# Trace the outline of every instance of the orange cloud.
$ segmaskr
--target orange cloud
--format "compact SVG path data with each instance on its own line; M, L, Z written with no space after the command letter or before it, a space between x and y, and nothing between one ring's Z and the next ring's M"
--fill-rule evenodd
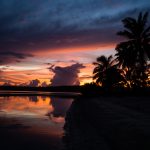
M47 54L59 54L59 53L63 54L65 53L66 55L66 52L72 52L70 53L77 52L89 51L93 50L91 51L95 51L100 50L98 51L109 49L114 49L116 44L117 43L111 43L95 44L90 44L89 46L87 42L87 45L80 46L76 45L78 46L75 45L67 47L58 48L48 49L50 48L44 49L42 51L42 49L35 52L35 55L40 56L45 56L45 52ZM34 55L34 52L33 53Z

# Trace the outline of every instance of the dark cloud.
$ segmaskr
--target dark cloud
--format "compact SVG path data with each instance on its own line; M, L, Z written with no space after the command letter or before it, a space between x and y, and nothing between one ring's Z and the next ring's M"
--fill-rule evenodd
M32 87L38 87L40 83L41 82L37 79L30 81L29 85L27 86Z
M3 57L4 55L4 57L8 56L12 56L19 59L25 59L27 57L33 57L33 55L29 54L18 53L9 51L10 52L0 52L0 56Z
M44 87L48 87L50 85L46 84L48 83L44 81L44 82L41 83L41 86Z
M21 53L9 51L1 51L0 54L0 64L4 64L2 65L7 64L14 62L18 62L16 63L22 62L20 61L29 57L33 57L33 55L31 54L25 53Z
M5 0L1 0L0 3L0 26L1 24L0 33L0 51L4 51L8 52L11 48L16 52L22 51L22 52L47 48L65 47L75 45L83 45L87 44L116 42L118 39L115 35L116 31L120 29L121 25L120 22L124 17L131 16L135 16L139 11L143 11L150 10L150 1L146 0L121 0L123 1L115 0L108 1L102 0L56 0L35 0L11 0L7 1Z
M54 86L72 85L78 85L80 84L78 74L80 73L80 69L81 69L85 67L81 64L77 63L70 66L64 67L57 67L59 66L49 68L51 72L52 71L54 74L53 80L52 78L51 80L51 85Z

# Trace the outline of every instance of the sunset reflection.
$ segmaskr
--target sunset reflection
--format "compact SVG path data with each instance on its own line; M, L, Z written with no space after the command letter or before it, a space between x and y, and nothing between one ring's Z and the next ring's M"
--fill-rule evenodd
M1 121L0 128L1 138L8 137L14 135L14 137L11 137L11 142L16 146L17 146L22 149L22 143L18 142L21 138L24 142L29 141L35 146L32 147L38 147L35 149L45 149L44 145L45 146L50 148L47 149L51 149L51 147L55 149L59 149L62 145L61 140L63 133L63 125L64 127L66 113L69 108L71 104L73 99L61 97L48 96L42 95L44 96L31 95L33 96L22 96L18 95L20 96L0 96L0 123ZM20 93L21 95L20 91L15 93ZM5 149L7 149L6 146ZM7 139L6 140L8 143ZM34 141L35 138L35 143Z
M53 111L53 106L51 104L51 99L49 97L45 97L47 98L43 100L42 97L38 96L39 97L33 96L35 97L10 97L6 98L2 101L1 99L0 103L0 107L1 111L3 111L7 114L13 114L21 116L23 115L24 117L24 115L37 116L45 115L48 111ZM34 100L37 98L37 101Z
M65 122L64 121L65 114L72 102L72 99L64 99L52 97L42 96L20 96L12 96L10 97L6 97L0 98L0 110L1 110L0 114L4 113L9 116L10 115L12 115L20 117L22 116L27 117L42 117L46 116L51 120L57 123L61 122Z

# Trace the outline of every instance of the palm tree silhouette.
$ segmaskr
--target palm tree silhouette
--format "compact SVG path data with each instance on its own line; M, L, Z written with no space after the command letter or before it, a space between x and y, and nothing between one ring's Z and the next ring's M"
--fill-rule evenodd
M124 30L117 33L117 34L126 38L128 40L127 41L119 43L116 47L116 50L117 52L115 56L116 56L118 61L119 61L119 66L123 68L123 69L127 68L128 72L126 73L127 75L127 80L130 80L134 85L138 83L137 80L141 82L143 85L143 82L148 78L147 74L146 76L147 60L150 59L150 26L147 26L148 16L148 12L144 13L145 14L140 13L137 19L136 19L129 17L126 18L122 20L123 24L125 29Z
M103 55L99 57L98 57L96 62L92 63L96 66L93 71L93 80L95 80L97 84L101 85L103 87L109 88L116 85L117 84L123 80L123 76L121 75L120 71L117 67L116 62L113 58L112 56L107 57Z

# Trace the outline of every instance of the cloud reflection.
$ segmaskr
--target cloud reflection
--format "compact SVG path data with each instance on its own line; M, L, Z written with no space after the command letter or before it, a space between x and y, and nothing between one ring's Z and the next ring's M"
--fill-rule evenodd
M45 116L45 115L49 117L52 122L59 123L64 122L64 119L66 112L70 106L72 102L72 99L64 98L49 97L43 96L28 96L24 97L18 96L9 96L11 97L0 98L0 111L1 109L0 116L2 112L9 116L10 115L22 117L22 116L27 117L40 117Z
M13 114L17 116L17 115L20 116L30 115L31 116L39 116L44 115L49 111L53 111L53 106L51 105L50 104L51 99L48 97L43 101L44 100L40 97L18 97L20 96L16 97L12 96L13 97L8 97L3 100L3 98L0 102L0 109L4 111L7 114Z

